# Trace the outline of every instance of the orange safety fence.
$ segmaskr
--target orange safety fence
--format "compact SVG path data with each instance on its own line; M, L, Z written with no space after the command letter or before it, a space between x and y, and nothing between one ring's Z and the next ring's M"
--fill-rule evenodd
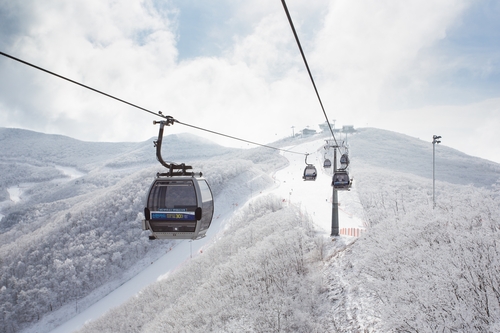
M366 229L356 228L341 228L339 232L341 234L339 235L344 235L349 236L358 237L363 233L367 230Z

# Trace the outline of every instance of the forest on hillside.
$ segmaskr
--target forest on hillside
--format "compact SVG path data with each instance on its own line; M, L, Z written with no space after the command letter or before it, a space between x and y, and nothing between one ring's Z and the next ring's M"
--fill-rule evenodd
M146 193L160 166L149 159L144 160L139 157L147 155L143 144L113 144L105 145L68 140L75 147L67 149L62 160L55 153L41 160L36 141L47 150L56 150L61 141L68 141L64 137L39 134L30 132L19 139L18 146L27 147L18 155L8 157L6 149L0 149L2 173L0 187L7 189L11 186L21 187L21 200L16 203L4 203L0 224L0 326L5 333L15 332L40 320L45 314L53 312L65 305L74 304L74 311L78 312L97 299L84 299L97 289L107 284L118 285L125 279L124 273L134 265L140 264L147 256L151 261L163 254L178 241L150 242L147 233L141 230ZM255 192L273 183L267 171L285 164L286 160L274 152L260 152L254 149L240 153L236 150L220 147L191 136L177 136L167 137L176 144L174 151L168 145L169 156L187 155L186 162L195 162L195 167L202 171L209 182L217 202L225 202L219 196L229 196L226 192L247 179L256 179L252 184ZM80 177L74 179L63 174L57 167L70 160L87 172ZM14 142L18 133L25 134L25 131L5 131L0 131L5 142ZM230 193L233 200L243 200L252 193L248 191ZM153 143L147 145L154 162ZM198 155L192 148L204 151ZM202 160L193 160L201 156L208 156ZM219 158L229 153L233 155Z
M322 257L322 239L316 236L311 221L295 206L289 206L272 195L258 199L232 219L228 228L214 245L192 260L167 278L152 285L123 305L85 326L80 332L210 332L314 332L325 331L326 326L317 319L329 307L323 291L321 274L318 270Z
M332 240L322 233L317 233L306 212L295 206L285 206L274 198L256 202L232 222L221 240L185 267L150 287L135 298L84 327L80 332L159 332L168 331L191 332L326 332L496 332L500 327L500 249L498 243L500 228L500 186L494 184L489 189L438 181L439 190L435 209L432 202L431 180L416 175L357 165L355 190L364 209L368 230L359 239L344 237ZM380 179L390 179L384 186L380 186Z
M158 332L167 330L191 332L213 331L284 332L496 332L500 329L499 252L500 194L499 167L448 149L442 149L447 168L438 172L435 208L432 201L432 180L429 176L428 145L411 138L369 128L350 138L353 159L350 168L355 183L352 191L341 194L362 206L361 216L368 229L360 238L341 237L332 239L313 224L309 212L311 207L302 207L299 200L291 204L270 196L254 201L230 221L218 239L200 255L121 306L84 327L81 332ZM6 333L14 333L64 305L74 304L76 309L90 305L79 302L104 284L118 285L128 269L149 255L166 253L173 242L148 242L147 233L140 230L145 193L158 167L137 165L138 150L131 155L113 156L113 162L92 160L93 169L79 179L60 182L51 174L37 186L31 188L27 199L7 209L1 222L0 245L0 322ZM236 201L245 202L252 194L274 184L270 173L288 164L285 158L270 150L255 149L229 152L201 160L193 160L210 183L218 204L227 209ZM410 144L412 153L406 152L391 160L395 153ZM486 176L478 181L479 172Z
M366 169L356 174L359 193L369 223L369 231L343 253L338 253L328 262L331 266L329 277L332 283L329 295L337 295L340 287L348 297L341 297L335 319L340 327L349 327L350 331L387 332L497 332L500 328L500 243L500 188L498 184L489 189L457 185L442 182L438 183L439 190L435 209L433 207L430 181L417 176L380 170ZM379 187L379 178L392 179L385 187Z

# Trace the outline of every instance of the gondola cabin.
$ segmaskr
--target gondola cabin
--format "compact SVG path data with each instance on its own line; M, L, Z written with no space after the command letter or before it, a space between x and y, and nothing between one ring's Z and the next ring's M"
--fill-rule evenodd
M333 187L338 190L349 190L351 186L351 181L347 172L348 171L344 171L340 170L335 172L333 177L332 184Z
M317 172L316 168L312 165L310 164L306 166L306 167L304 170L303 179L307 181L312 180L312 181L316 180Z
M347 154L343 154L340 159L340 163L345 169L349 164L349 158Z
M325 159L324 163L323 167L324 165L324 168L331 168L331 161L329 159Z
M211 223L214 209L213 195L207 182L203 177L185 176L158 176L151 185L148 195L146 205L144 212L145 218L143 222L143 230L151 230L150 239L198 239L204 237Z

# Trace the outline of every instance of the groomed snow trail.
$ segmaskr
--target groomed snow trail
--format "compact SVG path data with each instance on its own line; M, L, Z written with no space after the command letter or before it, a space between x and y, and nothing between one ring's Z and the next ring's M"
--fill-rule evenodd
M284 169L276 172L275 178L279 185L273 192L284 200L293 204L300 204L302 208L311 216L316 226L323 231L331 235L332 207L332 203L333 189L331 185L333 173L333 168L323 168L325 150L323 148L325 141L323 138L286 149L301 152L305 152L309 153L307 163L315 165L317 172L317 177L315 181L304 181L302 178L304 169L306 166L304 155L295 154L284 152L283 155L290 161L290 165ZM362 208L359 202L357 192L354 185L351 191L338 191L339 211L339 228L364 228L363 222L359 216L362 216Z

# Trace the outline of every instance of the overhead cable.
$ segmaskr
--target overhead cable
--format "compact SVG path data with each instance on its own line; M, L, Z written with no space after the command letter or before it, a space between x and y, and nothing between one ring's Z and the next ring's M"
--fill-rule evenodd
M304 153L302 153L288 150L274 147L267 145L261 144L254 142L248 140L242 139L228 135L217 132L199 127L192 125L187 124L182 122L175 119L174 121L180 124L193 128L204 131L222 136L236 140L268 148L285 152L303 155L307 155Z
M149 113L153 114L157 116L164 117L163 115L154 112L146 109L139 106L126 101L101 91L78 82L58 74L38 66L5 53L0 51L0 54L4 56L29 66L57 77L75 84L103 95L110 98L114 99L131 106Z
M114 96L101 91L68 78L23 60L13 56L0 51L0 55L1 55L29 66L67 81L108 97L136 108L159 117L167 119L172 119L172 117L164 115L161 111L157 112L152 111ZM271 146L258 143L221 133L185 123L178 120L174 118L174 121L185 126L211 133L217 135L229 138L247 143L280 151L285 152L303 155L305 155L305 153L296 152Z
M285 0L281 0L291 28L304 62L306 68L315 91L322 110L325 118L328 125L333 138L337 147L339 147L333 131L324 107L320 96L313 77L306 58L296 31L290 14L286 5Z

